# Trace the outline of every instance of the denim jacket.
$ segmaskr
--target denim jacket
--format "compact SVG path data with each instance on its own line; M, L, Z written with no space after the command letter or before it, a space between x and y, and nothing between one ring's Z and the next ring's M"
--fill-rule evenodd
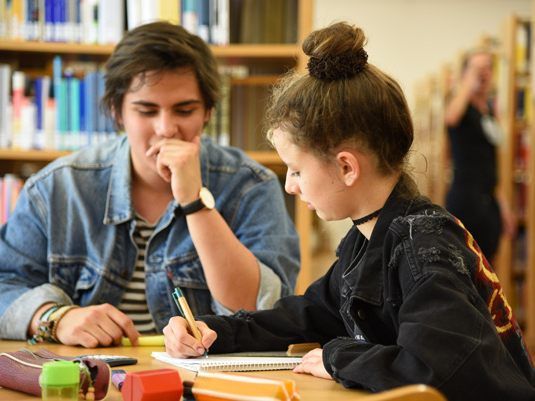
M0 338L26 339L27 328L35 311L45 302L74 303L83 306L106 303L118 305L133 273L137 255L137 248L132 237L134 229L134 211L131 196L131 171L130 148L125 136L101 145L58 159L27 180L18 200L14 213L0 231ZM201 153L201 170L203 185L209 188L216 200L216 207L237 237L257 258L260 269L260 286L257 302L257 309L270 308L279 297L292 294L299 266L299 245L295 229L286 209L279 181L273 173L250 159L240 149L219 147L203 135ZM159 330L178 312L170 295L173 286L181 286L195 314L231 313L211 297L200 261L188 232L186 221L176 201L171 201L147 244L145 264L147 305Z
M310 286L304 295L282 298L271 310L220 317L200 317L219 335L210 352L285 349L290 343L319 342L323 348L323 363L327 371L344 386L380 391L408 384L423 383L436 387L450 400L535 401L535 374L520 331L495 275L470 235L458 221L444 210L415 194L405 176L390 196L380 214L369 241L355 227L351 228L339 247L337 260L325 276Z

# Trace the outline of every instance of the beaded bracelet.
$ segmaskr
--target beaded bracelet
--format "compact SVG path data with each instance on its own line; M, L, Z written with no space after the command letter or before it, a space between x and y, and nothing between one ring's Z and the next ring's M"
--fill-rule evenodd
M28 341L30 344L34 345L38 343L46 341L50 341L51 337L50 316L59 309L63 305L57 304L53 304L41 314L36 332Z

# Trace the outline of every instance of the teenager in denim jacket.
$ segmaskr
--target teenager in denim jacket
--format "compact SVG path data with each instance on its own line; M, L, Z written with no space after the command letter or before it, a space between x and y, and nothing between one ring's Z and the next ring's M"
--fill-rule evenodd
M22 192L13 215L0 232L0 337L14 339L35 338L93 347L117 344L124 335L135 343L139 334L127 311L118 308L132 276L140 251L133 239L137 215L155 228L144 249L145 301L156 331L160 331L177 310L170 295L174 286L182 287L194 312L225 314L241 309L269 309L280 296L292 295L299 266L298 237L286 210L279 181L273 173L249 158L240 150L216 145L207 137L199 137L219 96L219 78L215 59L205 42L178 26L161 22L141 26L126 34L108 61L104 105L127 135L112 141L57 160L29 179ZM203 186L215 197L215 208L207 201L206 207L198 201ZM39 332L50 321L59 322L50 334ZM81 306L54 312L55 304Z
M457 219L419 194L412 179L404 172L404 164L413 139L413 128L408 108L400 87L394 80L367 62L367 53L362 49L365 39L362 30L343 22L312 33L304 42L303 49L310 57L308 74L291 76L275 89L268 117L271 140L288 169L285 190L305 200L323 220L353 219L354 224L338 248L336 261L326 275L310 286L304 295L281 298L272 310L253 312L242 311L232 316L201 318L198 324L202 334L201 343L188 333L185 320L174 316L164 330L167 352L175 356L200 356L206 347L211 353L257 350L284 350L290 343L319 342L321 347L308 353L293 371L335 380L346 386L378 391L413 383L423 383L436 387L451 400L535 400L534 371L520 331L495 274L470 234Z

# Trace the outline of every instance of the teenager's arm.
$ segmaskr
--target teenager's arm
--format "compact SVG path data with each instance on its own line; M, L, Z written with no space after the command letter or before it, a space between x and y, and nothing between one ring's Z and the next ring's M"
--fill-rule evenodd
M470 98L477 89L479 84L478 71L475 67L469 65L464 73L459 86L446 106L445 115L445 122L447 126L454 127L458 125L465 113L470 102Z

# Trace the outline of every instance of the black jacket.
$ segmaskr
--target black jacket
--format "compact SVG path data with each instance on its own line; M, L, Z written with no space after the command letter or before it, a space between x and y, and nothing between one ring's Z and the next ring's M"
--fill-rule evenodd
M249 313L242 311L230 317L202 317L204 321L219 334L211 352L228 352L284 349L291 343L315 341L322 344L324 365L331 375L345 386L380 391L407 384L424 383L436 387L451 400L522 401L535 400L535 373L518 327L495 274L479 251L471 236L458 221L444 210L418 195L410 179L403 176L385 204L369 241L353 226L338 247L338 258L326 275L311 285L303 296L292 296L281 299L272 310Z

